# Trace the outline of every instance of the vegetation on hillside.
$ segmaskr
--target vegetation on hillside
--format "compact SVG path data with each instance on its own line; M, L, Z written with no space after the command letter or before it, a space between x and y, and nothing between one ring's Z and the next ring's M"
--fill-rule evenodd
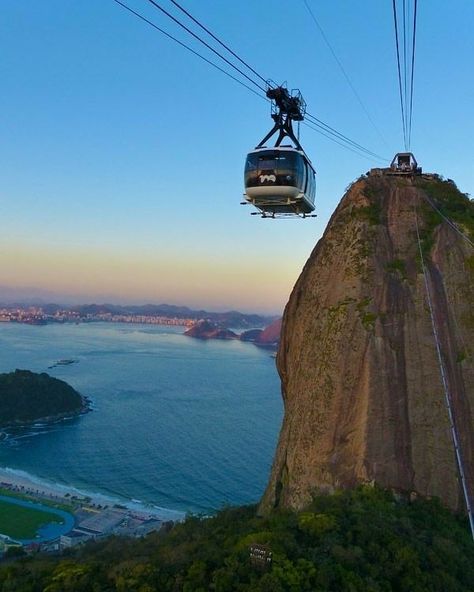
M42 418L73 415L85 409L85 399L66 382L52 377L45 373L38 374L27 370L17 370L10 373L0 374L0 426L5 426L9 424L34 421Z
M88 545L66 557L58 558L36 557L0 567L0 587L1 591L32 592L226 592L234 591L249 592L391 592L472 592L474 588L474 546L464 519L454 515L433 500L397 501L392 494L373 487L359 487L358 489L315 498L311 506L304 512L275 512L265 518L257 517L254 507L225 509L212 518L191 517L168 532L155 533L139 541L115 538ZM271 569L262 571L251 564L248 547L254 543L267 544L274 555Z
M462 193L452 180L443 180L440 178L435 180L428 180L424 179L417 182L417 184L427 195L437 209L437 211L428 203L423 204L422 208L425 227L421 232L422 248L424 256L430 253L434 241L433 230L444 221L442 215L453 221L458 227L463 232L472 240L474 240L474 203L467 194Z

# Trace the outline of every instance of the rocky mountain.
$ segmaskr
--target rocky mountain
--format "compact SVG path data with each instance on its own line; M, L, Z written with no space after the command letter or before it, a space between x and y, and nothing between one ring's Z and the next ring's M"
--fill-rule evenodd
M275 507L304 508L315 492L354 487L357 483L375 483L394 490L438 497L449 507L457 510L464 506L435 343L416 229L419 225L420 242L446 376L471 499L474 487L474 249L455 229L459 228L474 240L474 204L450 182L431 174L418 177L389 176L375 169L369 176L360 178L347 191L301 273L285 309L277 362L282 384L285 414L269 483L259 508L264 513ZM430 204L432 204L456 224L448 224Z
M223 326L215 323L207 319L201 319L190 328L185 331L184 335L202 339L239 339L246 342L251 342L260 347L268 348L274 350L278 347L281 329L282 320L278 319L272 322L269 326L264 329L251 329L243 332L239 335Z

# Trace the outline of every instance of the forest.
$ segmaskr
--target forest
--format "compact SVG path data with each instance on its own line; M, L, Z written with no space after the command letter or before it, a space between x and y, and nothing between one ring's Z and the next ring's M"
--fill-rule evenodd
M259 518L255 506L224 508L212 517L188 516L185 521L138 540L115 538L88 544L60 557L36 556L6 561L0 568L0 591L7 592L202 592L210 590L217 592L324 592L471 592L474 588L474 546L465 517L451 513L436 500L412 499L370 486L361 486L355 490L317 496L304 512L276 511ZM272 552L272 562L264 569L250 560L250 547L255 544L263 545Z

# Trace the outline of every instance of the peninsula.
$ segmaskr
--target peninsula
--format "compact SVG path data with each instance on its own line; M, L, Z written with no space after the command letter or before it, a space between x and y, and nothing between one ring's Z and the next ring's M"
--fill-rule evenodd
M37 421L55 421L81 414L89 410L89 401L64 381L52 377L45 373L34 373L28 370L17 370L13 372L0 374L0 426L4 427L31 423Z
M200 339L240 340L247 342L251 342L260 347L277 350L278 346L282 322L280 318L275 320L264 329L251 329L243 332L239 335L231 330L208 319L201 319L190 328L184 332L184 335Z

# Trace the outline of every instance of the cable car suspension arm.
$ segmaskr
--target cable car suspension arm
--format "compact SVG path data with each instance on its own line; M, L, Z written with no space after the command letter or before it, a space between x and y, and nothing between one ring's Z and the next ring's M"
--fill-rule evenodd
M280 146L285 137L289 137L292 141L297 149L303 151L302 147L294 132L292 122L295 121L303 121L306 109L306 105L299 91L295 91L294 94L290 94L287 88L283 86L273 86L269 81L266 95L272 102L272 118L275 122L273 127L257 146L258 149L263 146L275 133L280 132L274 146Z

